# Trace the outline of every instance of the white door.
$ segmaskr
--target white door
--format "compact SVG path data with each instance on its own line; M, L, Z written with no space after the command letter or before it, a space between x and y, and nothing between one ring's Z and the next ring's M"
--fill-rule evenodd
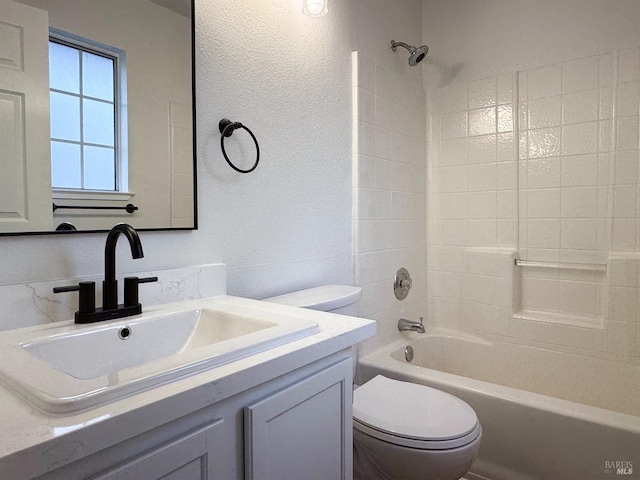
M0 0L0 232L41 231L52 231L52 205L51 192L48 46L49 33L48 12L9 0Z

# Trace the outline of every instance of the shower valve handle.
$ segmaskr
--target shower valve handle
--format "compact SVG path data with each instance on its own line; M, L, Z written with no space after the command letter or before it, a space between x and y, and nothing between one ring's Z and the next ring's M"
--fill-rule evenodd
M408 271L404 268L400 268L396 273L395 279L393 287L395 296L398 300L404 300L408 294L411 288L412 284L412 280Z

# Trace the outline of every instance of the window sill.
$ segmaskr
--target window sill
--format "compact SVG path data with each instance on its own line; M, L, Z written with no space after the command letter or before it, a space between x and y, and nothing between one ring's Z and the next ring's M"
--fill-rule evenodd
M83 191L74 190L52 189L52 199L75 200L106 201L128 201L136 194L133 192L112 192L87 190Z

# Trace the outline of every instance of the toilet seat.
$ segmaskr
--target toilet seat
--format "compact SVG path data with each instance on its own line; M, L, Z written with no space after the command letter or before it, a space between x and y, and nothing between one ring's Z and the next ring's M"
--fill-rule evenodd
M394 380L379 375L354 391L353 413L355 429L386 442L398 445L427 450L439 450L455 448L469 444L479 437L482 430L474 411L467 403L452 395L426 386Z
M473 431L467 435L454 439L440 441L432 440L420 440L402 437L375 429L354 419L353 425L355 429L365 434L382 441L400 446L423 450L447 450L462 447L471 443L481 435L482 431L481 425L477 423Z

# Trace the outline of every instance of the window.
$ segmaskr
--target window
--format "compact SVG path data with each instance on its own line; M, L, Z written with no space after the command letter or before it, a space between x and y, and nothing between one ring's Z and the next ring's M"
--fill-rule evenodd
M125 129L126 113L123 108L124 84L123 69L124 55L122 51L62 32L52 32L49 45L51 148L52 187L56 189L87 191L119 192L127 190L127 168L125 138L121 133Z

